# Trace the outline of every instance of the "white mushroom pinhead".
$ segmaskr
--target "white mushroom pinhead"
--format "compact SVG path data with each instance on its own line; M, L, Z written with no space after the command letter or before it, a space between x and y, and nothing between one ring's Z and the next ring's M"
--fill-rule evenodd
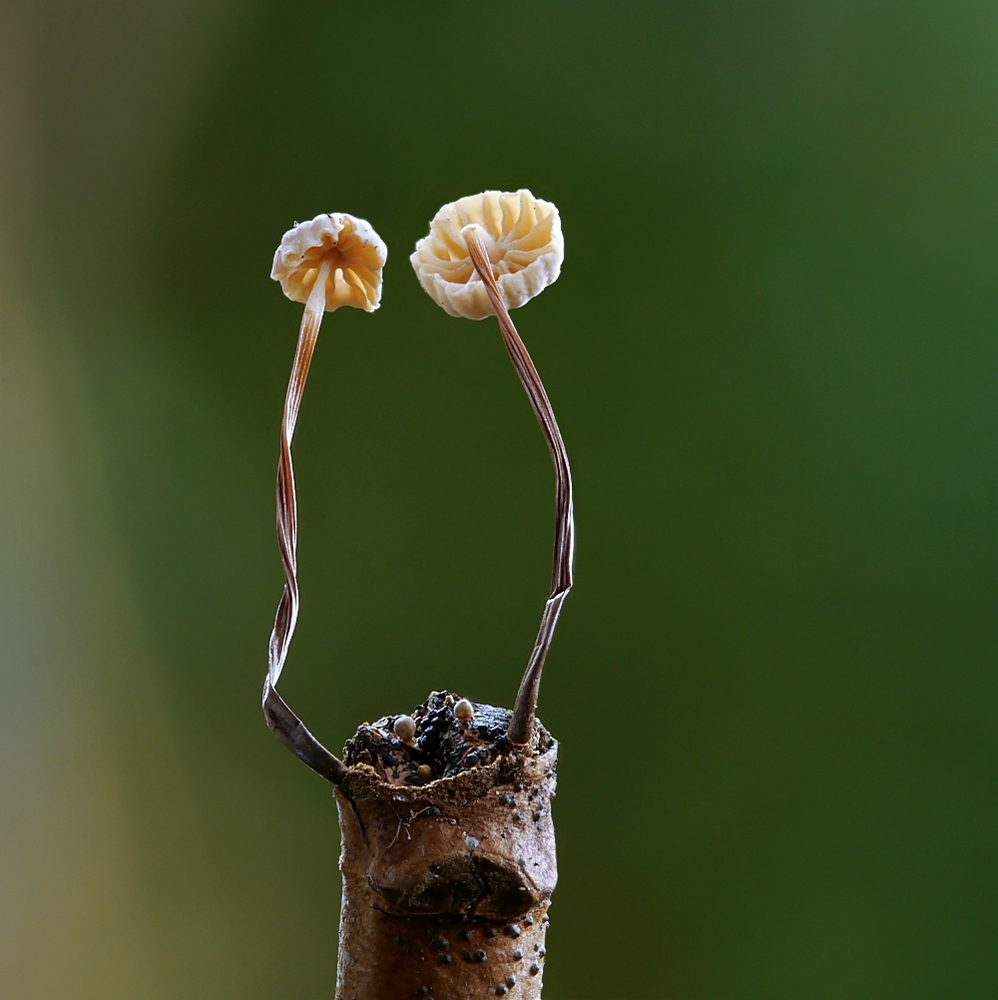
M456 718L462 722L470 722L474 717L474 711L472 703L467 699L463 698L455 703L453 711Z
M303 761L327 779L339 784L347 767L316 740L276 691L297 619L299 600L296 566L297 534L297 513L291 445L306 380L324 312L350 305L372 313L380 304L383 265L387 258L387 247L367 221L342 213L323 214L286 232L274 256L271 277L279 281L287 297L305 306L283 412L277 485L277 533L285 577L285 585L270 641L268 668L263 694L264 715L276 736Z
M412 743L416 732L416 725L414 720L405 714L397 718L393 726L393 730L396 736L404 743Z
M507 309L519 308L558 278L564 255L564 246L558 210L552 203L536 198L526 189L510 193L487 191L443 206L431 222L429 234L418 242L410 260L424 289L450 315L478 320L497 313L484 282L471 259L464 232L469 225L476 228Z
M430 223L430 233L418 242L410 259L422 287L449 315L474 319L495 315L507 350L530 401L551 454L556 480L554 553L551 586L535 644L522 679L507 732L510 743L519 746L528 744L532 731L542 669L562 605L572 585L574 550L574 518L571 474L566 449L544 386L508 312L524 304L559 277L565 250L557 207L523 190L509 193L488 191L444 205Z

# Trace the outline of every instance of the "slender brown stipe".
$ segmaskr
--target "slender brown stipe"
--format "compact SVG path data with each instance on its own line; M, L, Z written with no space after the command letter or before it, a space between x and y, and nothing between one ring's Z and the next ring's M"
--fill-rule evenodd
M461 230L474 266L483 282L495 312L506 349L527 394L548 446L554 467L556 483L555 500L555 532L551 592L544 609L537 637L517 695L507 735L512 744L523 746L529 741L538 699L539 686L546 655L551 643L562 605L572 586L575 529L571 472L566 449L551 405L539 375L515 327L496 281L479 226L473 223Z
M381 269L387 254L383 243L368 223L348 215L336 213L320 216L286 233L275 257L272 277L280 281L287 297L305 304L282 416L276 502L277 535L285 582L269 644L268 668L263 691L263 708L266 721L279 740L306 764L327 780L339 785L346 773L346 766L311 734L276 690L297 621L300 600L297 576L297 507L291 446L306 382L324 312L348 305L374 311L380 302Z
M320 326L325 303L325 287L331 264L326 259L321 265L305 307L295 356L287 390L281 426L280 451L277 481L277 531L279 548L285 576L285 584L270 641L267 676L265 681L263 707L268 724L280 740L305 763L328 780L338 784L346 773L345 765L317 741L278 693L275 686L284 665L298 616L299 592L297 577L297 509L291 446L304 389Z

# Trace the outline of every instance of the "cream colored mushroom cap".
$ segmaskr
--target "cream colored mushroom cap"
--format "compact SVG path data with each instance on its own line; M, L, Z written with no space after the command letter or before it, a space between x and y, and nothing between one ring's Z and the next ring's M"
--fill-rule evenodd
M317 216L309 222L301 223L285 233L275 254L271 277L279 281L286 296L293 301L305 303L312 290L324 259L329 258L330 270L326 285L325 311L333 311L341 306L352 306L372 313L380 305L383 267L387 259L387 247L369 223L345 213L330 213Z
M469 225L477 226L487 251L498 284L509 309L520 307L558 278L564 255L564 246L559 213L554 204L534 197L528 189L515 192L486 191L443 206L431 222L429 235L418 241L410 259L422 287L451 316L479 319L495 314L484 284L471 261L462 230Z

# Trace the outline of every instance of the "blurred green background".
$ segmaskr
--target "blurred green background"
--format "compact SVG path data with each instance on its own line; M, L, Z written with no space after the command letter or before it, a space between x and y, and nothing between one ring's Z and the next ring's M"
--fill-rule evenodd
M267 640L281 585L272 514L279 414L300 314L267 276L276 243L294 221L338 209L370 219L391 248L380 312L339 311L324 324L296 444L304 610L281 690L322 740L337 749L359 722L410 707L445 685L479 700L511 704L547 591L553 479L546 451L493 324L451 320L419 289L406 257L441 203L482 189L527 187L561 207L568 252L561 280L516 317L559 414L577 478L578 577L546 670L540 716L563 742L557 822L561 878L552 913L546 995L555 1000L654 998L978 998L998 992L996 745L995 318L998 313L998 11L993 4L867 3L332 3L7 1L0 22L2 699L0 703L0 979L9 998L333 998L339 890L337 824L329 789L273 740L258 708Z

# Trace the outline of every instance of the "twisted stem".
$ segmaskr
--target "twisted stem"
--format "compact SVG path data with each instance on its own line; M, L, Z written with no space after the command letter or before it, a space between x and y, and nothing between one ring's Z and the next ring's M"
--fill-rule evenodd
M291 446L303 394L325 307L325 291L331 265L327 258L322 263L314 285L306 302L283 410L276 497L276 514L278 545L285 577L285 583L269 644L268 667L263 690L263 710L268 725L280 741L314 771L335 784L339 784L346 772L346 766L317 740L277 692L276 685L284 666L297 621L299 606L299 589L297 577L297 507Z
M567 453L554 412L542 382L529 354L515 327L493 273L487 251L476 226L471 224L462 231L473 263L484 284L496 314L505 346L528 397L549 449L555 473L555 534L550 595L545 605L538 633L516 699L507 734L510 743L520 746L528 744L532 732L542 671L564 600L572 587L575 535L572 479Z

